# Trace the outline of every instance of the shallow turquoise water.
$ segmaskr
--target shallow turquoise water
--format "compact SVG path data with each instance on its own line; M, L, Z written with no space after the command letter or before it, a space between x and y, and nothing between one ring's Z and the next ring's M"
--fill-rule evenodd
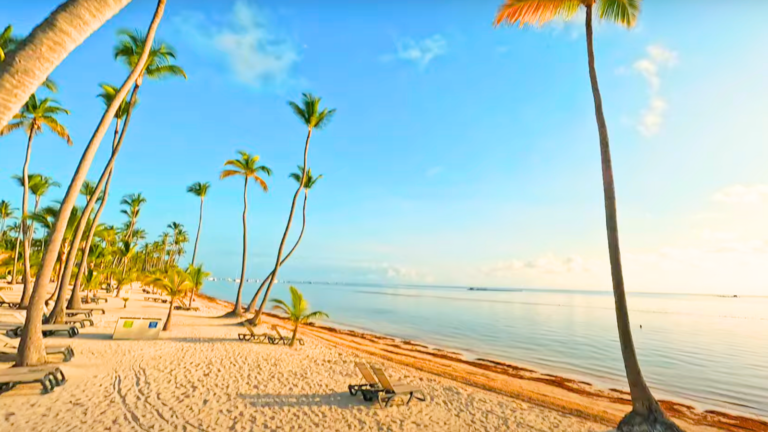
M616 327L612 293L562 290L470 291L466 288L402 286L296 284L314 308L328 312L333 323L461 351L468 355L503 360L575 378L584 378L600 386L626 389ZM711 408L768 417L768 298L727 298L712 296L635 293L628 296L634 338L644 375L657 396L689 402L703 409ZM204 293L233 301L238 287L233 282L206 282ZM289 299L287 285L276 284L271 298ZM244 302L250 300L258 285L245 284Z

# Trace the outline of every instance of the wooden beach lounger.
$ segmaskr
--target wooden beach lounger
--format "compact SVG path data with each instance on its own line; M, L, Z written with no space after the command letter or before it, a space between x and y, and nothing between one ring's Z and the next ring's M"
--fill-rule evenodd
M74 356L74 351L71 346L67 345L67 346L45 346L46 355L62 355L64 363L70 361ZM15 355L17 354L19 342L17 340L6 337L7 336L0 335L0 353L4 354Z
M367 364L362 362L356 362L355 365L357 369L363 377L365 382L360 384L352 384L348 385L349 393L354 396L359 392L363 394L364 400L371 401L373 392L371 390L379 391L383 390L378 381L371 371ZM403 385L400 383L394 382L393 385Z
M11 368L0 371L0 393L6 392L12 389L18 384L41 383L44 395L54 390L57 380L56 374L49 369L43 367L41 368ZM63 372L61 376L63 377Z
M273 325L272 328L277 334L278 336L276 339L276 343L281 343L281 341L284 345L288 345L290 343L291 339L290 337L286 337L281 334L277 325ZM304 340L301 338L297 337L296 342L300 345L304 345Z
M420 401L425 401L426 397L421 389L414 386L394 383L390 381L385 373L380 367L372 366L372 371L383 388L381 391L375 390L362 390L370 394L373 399L374 395L380 406L388 407L393 400L398 397L408 395L408 399L404 405L408 405L413 398Z
M18 307L20 303L18 302L14 302L8 301L5 297L0 294L0 307L5 306L10 307L8 308L14 309L18 308Z
M43 336L46 337L59 333L64 332L70 337L74 337L78 335L79 331L76 326L69 324L42 324L42 330ZM18 338L22 331L25 320L24 315L19 312L12 314L12 315L17 323L10 328L6 330L6 335L13 338Z
M99 296L95 296L90 299L97 305L102 301L106 303L109 300L105 297Z
M4 373L9 375L14 374L23 374L41 372L47 372L51 374L54 380L55 387L66 383L67 380L62 369L56 365L40 365L42 366L20 367L12 367L12 368L3 370Z
M269 334L257 334L254 329L249 323L245 321L242 323L248 332L249 333L238 333L238 339L244 341L250 341L260 343L266 343L275 344L278 342L275 337Z

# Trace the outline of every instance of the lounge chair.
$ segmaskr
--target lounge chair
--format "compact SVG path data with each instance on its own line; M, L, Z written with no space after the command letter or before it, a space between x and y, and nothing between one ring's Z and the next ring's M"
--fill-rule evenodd
M87 318L91 318L93 314L93 310L77 309L66 309L65 312L66 316L71 317L75 317L78 315L82 315Z
M248 332L248 333L238 333L238 339L244 341L250 341L260 343L264 343L277 344L278 342L275 337L269 334L257 334L252 326L247 322L242 323Z
M12 389L18 384L41 383L44 395L54 390L57 380L55 373L47 368L10 368L0 371L0 393L8 391Z
M14 302L8 301L5 297L0 294L0 307L5 306L10 307L8 308L15 309L19 307L20 302Z
M278 336L276 339L276 343L281 343L281 341L284 345L288 345L290 343L291 339L290 337L283 336L280 331L277 325L273 325L272 328L277 334ZM305 341L301 338L297 337L296 342L303 346Z
M368 389L362 391L369 394L372 399L376 398L380 406L388 407L393 400L398 397L408 395L408 399L404 405L408 405L412 399L416 399L420 401L425 401L426 397L422 390L414 386L394 383L390 381L386 374L380 367L372 366L371 370L378 380L382 387L381 391Z
M65 312L65 316L63 319L64 324L78 324L82 328L86 327L86 323L88 323L92 326L94 325L94 321L88 317L79 317L67 316L66 311ZM43 320L46 321L48 320L49 312L48 308L44 306L44 311Z
M78 335L79 331L76 326L69 324L43 324L41 329L44 337L47 337L64 331L70 338ZM23 329L23 325L25 321L25 317L21 313L17 312L11 315L15 317L18 324L6 329L6 335L9 337L16 338L20 336Z
M71 346L45 346L46 355L62 355L64 363L70 361L74 356L74 352ZM17 340L9 338L0 334L0 354L16 355L17 353L19 344Z
M382 391L383 389L375 377L366 363L360 362L356 362L355 365L362 376L365 382L360 384L352 384L348 385L349 393L354 396L358 393L362 393L364 400L371 401L372 390ZM401 383L391 383L394 385L401 385ZM368 390L370 391L363 391Z
M91 301L98 305L101 301L105 302L105 304L108 300L107 297L97 296L95 296L91 298Z
M53 377L55 386L59 386L67 382L67 380L62 369L56 365L39 365L41 366L21 367L14 367L1 371L7 374L22 374L38 372L49 372Z

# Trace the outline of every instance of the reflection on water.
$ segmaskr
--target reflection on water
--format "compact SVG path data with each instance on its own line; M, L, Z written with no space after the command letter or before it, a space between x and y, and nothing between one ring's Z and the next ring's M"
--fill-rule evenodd
M613 297L610 292L596 292L553 290L483 291L444 287L321 285L297 285L315 309L325 310L335 323L461 351L475 356L504 360L575 378L584 378L600 386L626 389L614 313ZM729 298L710 296L635 293L628 298L635 344L646 379L657 395L690 402L702 409L712 408L768 417L768 298L753 297ZM237 286L224 282L207 282L204 292L226 299L233 299ZM272 297L288 299L287 286L278 283ZM246 284L244 298L250 298L257 286Z

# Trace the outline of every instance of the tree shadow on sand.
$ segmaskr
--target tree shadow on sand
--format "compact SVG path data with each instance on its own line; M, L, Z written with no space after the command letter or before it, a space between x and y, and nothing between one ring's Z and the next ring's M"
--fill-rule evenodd
M347 392L339 392L341 393L321 394L302 394L296 395L274 394L238 394L239 397L249 402L249 404L256 408L266 407L271 408L300 407L313 407L330 406L345 409L351 409L359 407L368 407L372 405L364 400L360 397L353 397Z

